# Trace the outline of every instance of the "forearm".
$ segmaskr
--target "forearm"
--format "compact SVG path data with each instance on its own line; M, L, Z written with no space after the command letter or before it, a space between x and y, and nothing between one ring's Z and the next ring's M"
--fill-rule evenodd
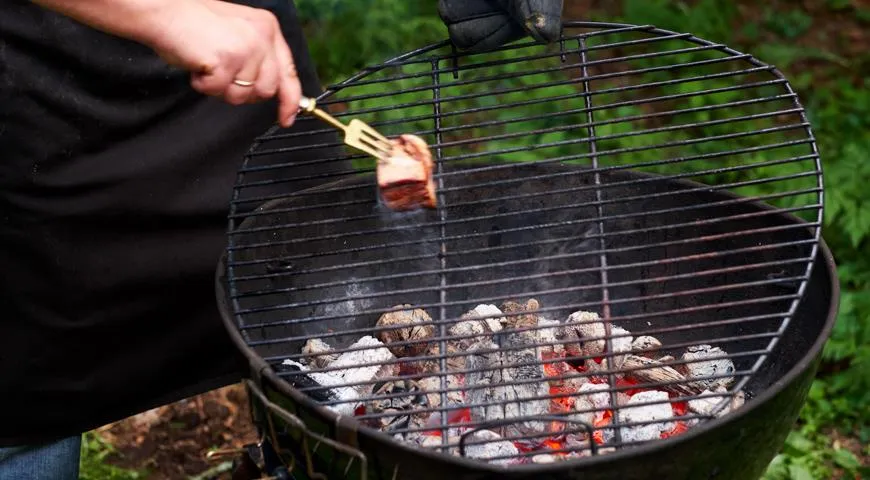
M31 0L33 3L65 15L91 27L114 35L151 46L158 42L162 32L173 17L172 11L181 4L195 0Z

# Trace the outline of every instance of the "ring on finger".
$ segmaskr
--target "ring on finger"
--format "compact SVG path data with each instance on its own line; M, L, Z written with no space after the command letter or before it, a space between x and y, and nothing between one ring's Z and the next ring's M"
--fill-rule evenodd
M236 85L244 87L250 87L254 85L254 81L247 81L238 79L234 79L233 82Z

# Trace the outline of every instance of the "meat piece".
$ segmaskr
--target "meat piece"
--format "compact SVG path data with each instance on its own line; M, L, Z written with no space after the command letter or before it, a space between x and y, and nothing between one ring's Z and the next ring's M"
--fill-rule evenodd
M433 337L435 329L430 316L423 309L413 309L411 305L400 305L395 308L404 308L404 310L387 312L380 317L376 325L378 329L377 338L386 345L396 357L406 357L417 356L425 352L429 347L428 340Z
M403 134L397 138L390 140L393 146L391 154L385 159L379 161L377 165L377 183L383 201L388 208L395 211L402 211L413 210L421 207L430 208L435 208L437 204L435 185L432 174L433 162L431 153L425 142L419 137L407 134Z

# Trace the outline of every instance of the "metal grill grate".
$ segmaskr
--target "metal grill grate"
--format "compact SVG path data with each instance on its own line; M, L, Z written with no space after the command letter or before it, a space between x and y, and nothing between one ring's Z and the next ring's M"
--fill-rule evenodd
M631 426L662 424L661 418L634 419L619 413L646 403L626 404L622 393L661 389L675 412L702 398L714 398L716 409L684 412L670 423L686 427L726 412L739 392L750 399L773 381L763 374L803 293L817 249L822 211L822 171L812 132L796 95L775 68L725 46L648 26L569 22L559 44L547 46L521 42L484 54L464 54L442 43L402 55L329 88L317 101L337 117L359 117L388 136L412 132L429 143L437 166L439 209L398 214L387 210L377 201L371 160L343 149L339 137L315 119L301 118L292 130L269 130L249 152L240 171L230 213L227 279L237 326L246 342L290 383L335 410L347 406L370 429L398 416L397 411L373 411L373 402L410 398L407 388L417 388L413 413L426 415L424 424L403 421L387 433L412 444L429 435L428 447L463 456L486 440L474 431L494 428L519 451L492 449L488 461L595 454L649 441ZM417 352L416 357L353 357L361 337L407 332L376 327L379 318L401 304L424 310L430 318L415 325L432 335L424 341L402 337L387 346ZM460 334L450 330L476 305L536 299L538 323L523 330ZM504 413L494 421L479 412L520 403L494 394L493 385L469 385L497 369L480 360L503 354L501 386L547 384L547 394L520 398L525 405L540 399L550 402L548 411L526 419ZM533 332L560 332L570 314L580 310L597 313L605 334L584 338L580 345L605 340L604 352L549 356L546 352L571 349L578 339ZM584 411L577 408L581 392L551 385L574 379L592 380L608 397L609 406ZM357 359L352 363L314 365L301 349L312 338L332 345L331 355ZM704 365L733 365L733 371L698 376L683 353L697 345L711 345ZM681 378L649 378L637 362L656 353L657 371L669 365ZM656 336L662 347L625 351L621 337ZM366 358L379 376L352 378L347 369L366 367ZM716 379L731 380L725 390L698 392L694 385L713 385ZM485 336L494 346L477 350L470 361L468 344ZM510 341L512 332L535 335L536 347ZM544 371L545 377L519 378L522 369ZM486 405L470 402L474 390L485 391ZM516 317L504 312L489 316L510 325ZM350 388L357 392L351 402L338 391ZM429 376L438 380L427 388L418 382ZM571 366L554 377L551 368ZM564 441L574 431L578 444ZM464 358L464 369L450 366Z

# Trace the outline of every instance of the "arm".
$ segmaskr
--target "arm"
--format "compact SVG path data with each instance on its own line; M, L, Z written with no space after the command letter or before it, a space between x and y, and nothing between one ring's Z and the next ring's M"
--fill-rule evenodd
M60 13L98 30L114 35L148 45L154 44L160 37L161 26L171 21L173 10L178 8L179 4L190 3L190 0L31 0L35 3L45 8Z
M278 121L287 128L293 123L301 94L301 89L290 49L287 45L275 16L266 10L231 4L218 0L31 0L36 4L65 15L98 30L147 45L169 63L191 72L191 86L203 94L223 97L230 104L250 103L277 96L279 103Z

